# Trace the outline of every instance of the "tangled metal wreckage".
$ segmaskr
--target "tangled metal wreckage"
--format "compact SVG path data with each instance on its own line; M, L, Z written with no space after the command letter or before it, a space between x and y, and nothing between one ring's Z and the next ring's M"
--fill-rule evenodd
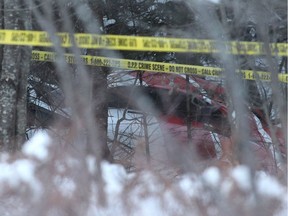
M177 148L183 148L191 143L194 148L194 153L200 161L211 161L224 163L234 163L229 158L232 153L234 145L228 115L228 109L225 100L225 91L222 85L196 76L187 78L181 75L147 72L112 73L109 78L114 80L114 84L109 86L108 97L109 112L108 119L108 137L110 149L114 150L114 160L126 160L125 168L132 168L131 159L135 152L135 148L139 140L143 139L149 147L151 152L151 160L153 160L153 148L160 142L169 149L159 151L166 151L172 155ZM276 136L277 146L272 141L272 131L265 119L263 112L258 109L249 109L248 118L250 135L249 146L256 160L256 168L275 174L281 158L286 160L286 153L285 136L280 126L273 125L273 132ZM29 103L31 117L49 125L50 119L68 118L67 113L61 112L62 106L58 106L53 111L49 105L51 100L63 102L63 95L59 90L48 89L49 97L35 88ZM115 151L115 141L116 139L118 151ZM37 95L37 99L33 99L33 95ZM142 124L145 117L146 125ZM128 158L131 163L127 165Z

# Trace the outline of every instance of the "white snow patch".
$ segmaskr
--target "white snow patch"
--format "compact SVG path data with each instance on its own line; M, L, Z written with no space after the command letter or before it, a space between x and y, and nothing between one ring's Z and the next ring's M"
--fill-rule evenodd
M94 174L96 171L96 165L95 167L96 163L96 158L92 156L87 156L86 159L86 163L88 168L88 172L89 170L90 174Z
M47 132L43 130L40 130L36 132L33 137L24 144L22 152L28 156L31 156L43 161L46 160L47 160L49 151L48 150L49 144L51 143L51 139Z
M65 165L61 162L60 161L56 161L55 164L56 169L58 173L64 173L66 169Z
M209 167L211 168L206 169L202 175L203 178L206 184L210 185L208 186L217 187L219 185L221 178L220 173L218 168L214 167Z
M0 177L0 182L8 182L11 187L15 187L18 186L19 182L19 179L17 178L17 174L12 167L12 165L10 164L6 164L2 163L4 164L0 164L0 168L1 172Z
M126 172L122 166L118 165L110 164L107 162L102 162L102 173L104 182L106 183L105 188L106 193L112 195L118 194L122 192L123 188L123 183L124 185L126 174L127 176Z
M34 174L35 172L35 165L32 161L25 159L20 159L22 160L18 160L13 163L9 164L4 163L0 163L0 171L1 169L0 176L0 182L4 182L8 184L10 187L14 188L19 187L21 183L24 183L30 186L30 187L35 193L35 195L39 195L40 192L41 194L42 188L40 182L36 179Z
M230 198L231 193L236 182L240 189L244 190L249 194L248 199L245 195L243 202L253 206L255 202L251 202L251 197L254 197L254 190L251 190L251 180L255 180L256 188L260 196L267 198L273 201L276 199L280 202L281 207L276 215L287 215L287 187L280 184L277 179L264 173L257 173L255 179L251 179L250 171L248 167L242 166L235 167L228 173L222 174L219 169L215 167L211 167L207 169L201 174L189 174L181 176L168 184L164 182L153 173L148 171L143 171L131 174L127 173L122 166L103 162L101 164L102 177L105 184L103 192L105 193L107 201L107 206L98 206L98 196L99 186L95 181L90 185L91 189L87 195L90 202L87 205L87 215L113 215L116 213L121 216L128 215L152 215L199 215L197 208L193 208L193 202L189 203L192 200L197 200L202 202L206 205L211 199L211 194L215 194L215 188L219 188L219 193L217 193L217 198L225 200ZM19 159L8 164L8 157L4 155L0 155L0 197L4 196L8 193L5 187L11 188L21 194L22 188L28 187L35 191L37 195L44 194L39 192L45 189L52 190L49 186L45 188L34 175L39 161L24 159ZM77 170L80 162L72 157L63 157L63 163L55 161L55 168L62 174L52 176L52 180L55 188L59 190L64 198L72 199L76 192L77 187L81 188L81 182L76 182L77 178L72 178L68 176L64 176L65 172L65 163L69 167L73 168ZM31 150L31 146L36 145L36 149L41 146L49 153L47 149L49 142L43 147L43 143L50 139L48 135L44 133L47 139L36 138L32 143L26 143L25 149L26 154L34 156L35 152ZM97 172L96 158L92 156L86 156L87 172L93 173ZM218 215L222 212L217 208L222 206L211 206L207 205L207 211L209 215ZM23 211L30 208L23 205ZM44 153L40 158L47 158ZM191 206L187 208L186 203ZM24 195L23 199L28 199ZM39 202L43 200L38 198ZM204 186L212 186L209 188Z
M76 169L74 168L79 168L80 162L79 164L79 160L75 159L76 158L70 157L68 156L65 160L68 167L71 168Z
M9 158L9 154L4 152L0 154L0 163L2 163L6 162Z
M180 188L181 188L183 192L184 191L187 196L192 197L197 197L199 193L198 186L199 188L199 183L193 182L189 177L185 177L181 179L178 184Z
M110 19L104 18L103 21L104 27L107 27L108 26L116 23L116 20L114 19Z
M285 193L287 197L287 192L285 192L285 189L280 185L276 179L271 176L263 174L259 174L256 186L259 193L263 195L279 199L281 197L285 196Z
M68 198L72 198L73 194L76 189L76 185L73 179L67 177L55 176L53 180L55 185L56 185L58 189L63 196Z
M136 23L136 21L128 21L127 24L127 26L132 27L135 25L136 26L137 26Z
M225 196L229 196L229 195L233 188L233 184L230 180L226 179L222 182L221 187L221 194L223 194Z
M167 215L164 212L162 207L161 206L161 201L158 197L154 196L150 196L145 199L138 200L141 201L137 204L139 205L137 209L136 210L134 215L145 216L149 215L150 216L163 216Z
M178 213L180 214L178 215L184 215L184 212L181 212L181 205L179 203L179 198L178 200L176 196L175 198L175 194L170 190L166 190L164 194L165 203L166 203L170 210L172 210Z
M231 115L231 116L233 119L234 121L236 118L236 112L234 110Z
M238 185L242 190L247 191L251 190L251 176L249 170L246 166L237 166L231 171L231 175L234 179Z
M206 0L208 1L215 4L219 4L220 2L220 0Z

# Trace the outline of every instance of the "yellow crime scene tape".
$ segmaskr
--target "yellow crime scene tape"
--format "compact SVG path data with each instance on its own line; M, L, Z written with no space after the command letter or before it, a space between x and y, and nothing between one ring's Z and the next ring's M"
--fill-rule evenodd
M64 47L71 47L74 41L79 48L96 49L102 49L138 51L170 52L181 52L204 53L228 53L236 55L263 55L267 54L265 51L264 44L259 42L249 42L237 41L227 42L212 40L195 39L175 38L154 37L140 36L108 35L104 35L77 33L72 35L68 33L57 33L59 43ZM56 41L51 41L50 36L47 32L41 31L4 30L0 30L0 44L7 45L36 46L50 47L56 45ZM288 48L287 43L271 43L269 46L272 55L283 56L288 56Z
M214 67L198 66L192 65L176 64L147 61L134 60L103 57L97 56L85 55L81 55L80 57L83 64L93 66L110 67L123 69L128 70L139 70L155 72L173 73L180 74L186 74L203 76L220 77L223 75L223 69ZM243 79L250 80L254 80L271 81L271 73L267 72L247 70L241 70L239 74L241 75ZM56 62L57 55L53 52L40 51L32 50L32 60L37 61ZM70 64L76 64L76 59L73 54L64 54L65 61ZM283 82L288 83L288 74L278 74L279 81Z

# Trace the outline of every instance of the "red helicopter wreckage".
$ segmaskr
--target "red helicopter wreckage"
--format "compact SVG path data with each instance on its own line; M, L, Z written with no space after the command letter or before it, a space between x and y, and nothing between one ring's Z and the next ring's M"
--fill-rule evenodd
M117 72L110 75L110 79L114 81L110 86L108 92L108 104L109 108L108 127L108 139L115 140L115 130L117 130L118 138L118 142L126 146L125 151L132 151L136 144L137 140L144 136L143 130L141 129L143 114L149 119L148 132L151 133L156 132L150 138L150 147L153 148L153 144L152 139L156 139L160 136L165 145L173 145L184 146L188 144L188 140L194 146L197 156L202 160L219 161L225 166L226 163L233 163L233 159L229 158L233 152L234 145L231 136L231 128L228 119L228 109L225 100L225 89L219 84L196 76L190 77L188 81L185 76L174 74L131 71L133 72ZM264 170L270 173L276 173L281 158L286 160L286 153L285 136L280 126L273 126L278 144L277 146L272 143L272 133L267 124L261 110L250 110L248 114L250 133L249 146L256 160L258 170ZM47 97L42 96L36 100L30 100L30 113L38 118L49 120L61 117L68 117L58 112L54 112L50 109L47 101ZM62 98L64 94L49 89L50 99ZM121 123L116 126L120 118ZM189 106L186 105L189 100Z

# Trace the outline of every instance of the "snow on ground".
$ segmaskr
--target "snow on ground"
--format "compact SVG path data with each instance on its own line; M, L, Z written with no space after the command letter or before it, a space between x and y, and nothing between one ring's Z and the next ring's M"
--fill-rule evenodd
M27 155L27 156L31 156L36 158L40 160L46 160L48 157L48 147L51 142L51 140L49 136L46 131L42 130L40 130L28 141L25 144L23 148L23 153Z
M248 167L240 166L224 172L215 167L211 167L199 174L190 173L179 176L170 181L164 179L151 170L145 170L135 173L128 174L122 166L105 162L100 163L100 171L96 165L96 159L92 156L79 157L68 150L60 152L61 149L53 150L52 140L47 133L40 131L28 142L24 145L23 154L16 156L0 155L0 209L1 215L9 216L16 215L84 215L90 216L127 215L143 216L188 215L255 215L255 211L260 215L274 215L281 216L287 215L287 187L276 178L263 172L256 173L253 177Z

